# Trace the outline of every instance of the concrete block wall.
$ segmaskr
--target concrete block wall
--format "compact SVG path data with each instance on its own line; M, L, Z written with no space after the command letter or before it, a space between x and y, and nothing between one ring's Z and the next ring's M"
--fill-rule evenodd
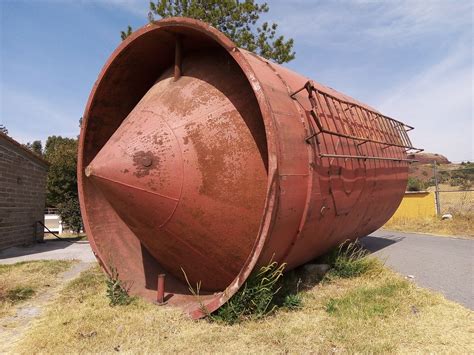
M0 133L0 250L13 246L28 244L43 238L43 227L34 224L38 220L44 222L44 214L46 191L46 180L48 165L45 161L6 135Z

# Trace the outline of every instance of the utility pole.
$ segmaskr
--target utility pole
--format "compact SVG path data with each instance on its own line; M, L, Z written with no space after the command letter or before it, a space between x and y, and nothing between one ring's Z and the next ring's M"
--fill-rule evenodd
M435 184L435 195L436 213L438 217L441 215L440 207L439 188L438 183L437 164L435 160L433 163L434 180Z

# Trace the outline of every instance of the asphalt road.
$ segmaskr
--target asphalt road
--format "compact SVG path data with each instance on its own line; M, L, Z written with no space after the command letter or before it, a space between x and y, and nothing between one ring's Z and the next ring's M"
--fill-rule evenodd
M462 304L474 311L474 240L444 237L379 230L367 237L360 239L364 246L380 259L384 260L386 265L405 276L411 275L416 283L420 286L440 292L447 298Z

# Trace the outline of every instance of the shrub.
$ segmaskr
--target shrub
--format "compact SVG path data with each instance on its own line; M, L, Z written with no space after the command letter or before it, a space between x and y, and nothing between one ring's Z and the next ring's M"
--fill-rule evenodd
M416 178L412 177L410 177L408 178L407 187L407 191L421 191L425 189L424 183L420 180Z
M126 305L130 304L134 299L128 295L128 290L120 279L118 273L115 268L111 268L111 275L107 278L106 283L107 287L106 294L109 299L109 303L111 306L122 305Z

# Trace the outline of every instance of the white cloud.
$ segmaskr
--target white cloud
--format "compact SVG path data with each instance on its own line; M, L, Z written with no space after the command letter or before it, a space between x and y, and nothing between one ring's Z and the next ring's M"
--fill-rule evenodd
M386 2L373 13L374 19L371 26L365 31L368 35L386 40L386 39L395 38L402 40L407 40L414 39L425 34L434 33L441 31L445 33L455 32L464 27L468 27L472 26L472 3L469 1L448 1L406 0L404 1L396 1Z
M369 1L365 0L320 2L300 0L301 1L275 2L270 2L270 13L267 17L280 24L281 31L289 37L302 37L298 40L310 41L329 36L334 45L347 40L354 44L354 38L358 36L360 42L368 40L401 43L415 40L425 35L435 33L455 33L463 29L472 29L472 3L468 1L414 0L384 1Z
M474 160L473 131L473 89L472 85L473 75L471 46L468 40L457 44L446 56L442 61L430 67L391 92L376 105L383 112L410 124L417 128L411 134L414 144L429 151L444 154L453 161L468 160Z
M18 141L22 143L35 140L44 140L50 135L59 135L73 137L79 134L78 121L82 114L82 107L66 103L63 99L48 98L32 94L24 91L7 88L2 85L2 95L1 99L2 113L2 122L7 128L11 136Z

